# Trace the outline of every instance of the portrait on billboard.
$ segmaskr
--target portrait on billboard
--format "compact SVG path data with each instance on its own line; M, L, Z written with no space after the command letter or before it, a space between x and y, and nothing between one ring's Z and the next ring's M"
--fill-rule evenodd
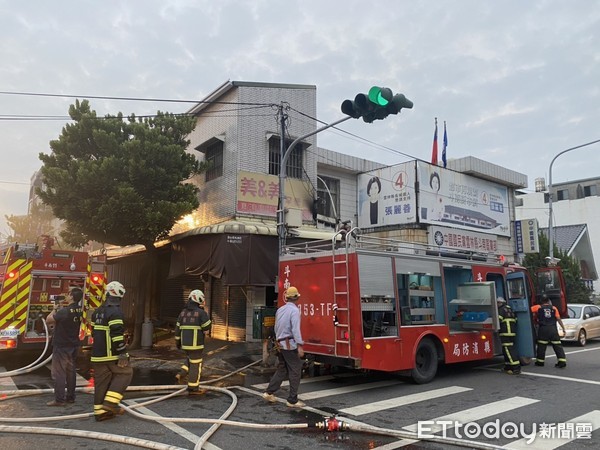
M369 180L367 187L367 195L369 198L370 207L369 209L370 225L376 225L378 221L378 216L379 198L381 191L381 183L380 179L376 175Z
M358 227L365 229L370 229L384 226L411 223L416 221L414 186L415 171L414 166L414 161L409 162L383 168L360 174L359 173L357 186L358 192Z

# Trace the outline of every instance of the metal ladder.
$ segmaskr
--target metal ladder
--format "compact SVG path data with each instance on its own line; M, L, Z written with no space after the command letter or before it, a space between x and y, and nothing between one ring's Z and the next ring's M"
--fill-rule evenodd
M348 249L351 236L349 231L342 242L341 248L336 249L338 232L332 239L333 288L334 300L334 352L335 356L342 356L351 357L351 349L350 338L351 332L349 306L350 301L349 282Z

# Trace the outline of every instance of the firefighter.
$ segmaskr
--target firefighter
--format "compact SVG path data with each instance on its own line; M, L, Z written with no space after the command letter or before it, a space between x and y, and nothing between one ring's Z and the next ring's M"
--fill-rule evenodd
M503 371L508 374L520 374L521 370L520 365L520 361L518 357L515 353L514 345L516 336L516 324L517 320L514 312L503 297L498 297L497 300L498 312L498 316L500 324L500 330L499 335L501 342L504 359L504 366Z
M78 287L73 287L67 295L66 300L70 302L62 308L57 304L54 310L46 317L46 323L50 326L55 325L52 343L53 347L52 358L52 376L54 380L54 386L55 400L46 403L47 406L63 406L67 403L75 403L76 377L76 363L80 345L79 333L82 314L82 305L83 291Z
M112 281L106 285L106 301L92 314L92 323L93 329L92 333L93 341L91 360L93 366L95 382L94 401L94 415L96 421L105 421L123 413L123 411L119 406L125 392L131 381L133 374L133 370L129 363L129 356L126 350L124 316L121 307L121 301L126 291L123 285L117 281Z
M536 359L535 366L544 366L546 349L548 344L551 344L556 355L557 359L556 368L566 368L566 356L558 333L557 322L565 334L565 327L561 319L557 308L553 306L549 298L546 294L542 294L538 305L534 305L531 310L538 323L537 346Z
M293 408L301 408L305 406L304 402L298 400L298 389L300 385L304 354L303 347L303 341L300 328L300 311L297 305L300 294L296 287L290 286L285 293L286 304L277 310L275 321L275 330L278 353L278 368L272 377L266 390L262 396L267 401L273 403L277 400L274 394L280 388L283 381L289 378L289 390L286 405Z
M181 312L176 323L175 336L176 344L177 348L185 351L187 355L187 363L181 366L181 371L177 376L180 382L187 377L188 392L192 395L205 393L199 387L203 360L202 356L204 345L205 333L209 332L211 328L211 321L207 313L204 308L205 304L205 298L204 293L197 289L190 292L187 305Z

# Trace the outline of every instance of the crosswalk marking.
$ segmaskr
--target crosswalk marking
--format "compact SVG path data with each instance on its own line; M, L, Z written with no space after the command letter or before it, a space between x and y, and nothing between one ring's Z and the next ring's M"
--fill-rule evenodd
M327 381L341 378L345 378L356 377L356 373L340 373L342 374L330 375L326 375L308 378L302 379L301 381L301 385L304 385L323 381ZM262 383L260 384L255 384L251 386L257 389L262 390L267 388L269 383ZM281 387L285 387L289 386L289 381L285 380L282 384Z
M454 394L456 394L472 390L473 389L457 386L450 386L450 387L432 390L420 393L407 395L403 396L365 404L339 410L342 413L357 416L379 411L408 405L419 402Z
M12 379L12 377L1 377L0 380L0 390L15 390L16 386ZM0 366L0 373L6 372L5 368Z
M576 435L573 435L572 438L543 438L539 436L539 423L538 425L538 435L533 442L527 444L527 439L525 438L510 443L502 447L507 449L520 450L524 449L531 450L551 450L576 440ZM592 424L592 432L600 428L600 410L595 410L583 415L567 421L566 423L581 424L585 423ZM580 441L583 443L586 442L592 442L588 439Z
M169 429L175 433L181 436L187 440L193 443L197 443L200 438L199 436L195 434L190 432L177 424L172 422L161 421L156 423L161 425ZM146 407L137 407L135 410L146 415L156 417L163 417ZM221 450L221 448L214 445L208 442L205 442L202 447L203 448L209 450ZM131 405L135 405L142 401L142 399L137 399L135 400L125 400L124 403Z
M397 385L402 382L396 380L390 381L383 381L347 386L324 390L320 390L298 395L299 399L306 401L329 396L346 394L356 392L377 388Z
M452 422L446 425L446 429L451 428L453 423L464 423L478 421L482 419L496 415L538 402L539 400L520 397L517 396L460 411L436 418L430 420L431 423L427 425L427 430L428 434L433 434L444 430L440 422ZM419 423L403 427L403 429L414 432L418 432Z

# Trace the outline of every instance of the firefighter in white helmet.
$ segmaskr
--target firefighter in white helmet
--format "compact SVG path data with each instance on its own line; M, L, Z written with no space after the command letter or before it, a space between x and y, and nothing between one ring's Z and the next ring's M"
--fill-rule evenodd
M131 381L133 374L133 370L129 363L129 356L126 350L124 319L124 315L121 308L121 301L126 292L124 287L119 281L112 281L105 286L106 300L92 315L92 323L93 329L92 333L93 341L91 360L93 364L95 388L94 393L94 414L96 421L108 420L124 412L119 406L125 392Z
M175 338L177 348L184 350L187 355L187 362L182 366L177 378L181 382L187 377L188 392L193 395L204 393L199 388L202 366L202 355L204 347L204 341L205 333L209 332L211 328L211 321L208 314L204 309L205 303L205 298L204 294L201 290L197 289L191 291L188 297L188 301L186 306L181 312L176 323Z

